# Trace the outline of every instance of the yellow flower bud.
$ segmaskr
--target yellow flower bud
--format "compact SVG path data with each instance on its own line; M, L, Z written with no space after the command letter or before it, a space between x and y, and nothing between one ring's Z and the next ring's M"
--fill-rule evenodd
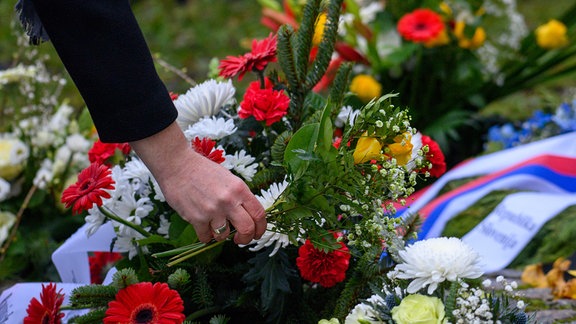
M356 94L361 101L366 103L373 99L381 96L382 88L381 84L375 79L371 76L362 74L354 77L350 85L350 91Z
M536 28L535 32L536 40L537 44L542 48L547 49L554 49L562 47L568 44L567 32L567 28L562 22L555 20L550 20L549 22Z
M355 164L364 163L376 159L380 159L382 155L381 151L382 147L381 143L379 142L377 138L368 136L364 133L359 139L357 143L356 148L353 154Z
M394 143L388 145L388 149L391 156L397 160L397 164L403 166L407 164L410 160L412 156L413 145L411 142L411 134L408 132L405 133L394 138Z
M476 27L474 34L472 38L468 38L465 34L466 25L464 21L457 21L454 28L454 34L458 40L458 43L461 48L470 49L474 49L478 48L483 45L486 39L486 33L482 27Z
M317 18L316 24L315 25L315 29L312 42L316 46L320 44L322 39L325 27L327 20L327 16L325 13L321 13Z

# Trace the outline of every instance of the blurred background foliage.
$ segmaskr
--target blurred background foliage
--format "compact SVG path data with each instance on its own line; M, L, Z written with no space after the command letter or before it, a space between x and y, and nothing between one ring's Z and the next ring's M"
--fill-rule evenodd
M135 15L139 22L152 52L164 62L184 72L195 81L204 81L208 72L211 59L243 53L250 45L251 39L265 37L270 31L260 24L261 8L257 0L132 0ZM558 91L565 89L565 83L575 84L574 77L570 76L563 81L536 88L493 104L485 109L486 114L501 114L508 118L527 118L536 109L546 106L556 106L566 94ZM0 70L10 66L17 51L16 33L22 31L16 23L13 8L16 0L2 0L0 4ZM517 0L519 10L525 17L529 27L534 27L561 14L574 0L556 0L553 5L547 0ZM171 92L184 92L190 86L171 71L159 65L157 69ZM38 47L39 53L49 55L48 66L58 72L64 70L50 43ZM64 97L70 98L73 106L80 108L84 104L71 82L64 89Z

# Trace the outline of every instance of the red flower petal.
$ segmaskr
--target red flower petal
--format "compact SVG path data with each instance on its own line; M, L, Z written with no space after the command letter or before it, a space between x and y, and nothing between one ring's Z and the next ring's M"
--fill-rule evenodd
M65 315L59 311L64 299L64 295L60 292L63 290L56 291L56 284L51 283L47 286L42 285L42 291L40 295L40 301L33 297L27 308L27 317L24 318L23 323L26 324L36 324L41 323L58 324L62 323L62 319Z
M101 164L106 163L108 159L112 157L116 152L116 150L120 150L125 156L130 152L131 148L128 143L104 143L99 140L97 140L89 151L88 154L89 161L92 163L97 163Z
M273 83L268 79L266 79L264 90L260 86L260 82L256 81L251 83L246 91L243 100L240 104L241 109L237 112L240 118L247 118L252 116L259 121L265 121L267 126L269 126L278 121L287 114L290 102L289 98L284 93L282 90L273 90Z
M331 287L345 279L349 263L350 255L349 250L343 242L340 242L341 247L337 250L326 253L315 248L308 239L299 249L299 255L296 260L297 265L303 278L312 282L318 283L322 286L327 288Z
M219 149L214 149L216 142L208 138L201 139L197 136L192 143L194 150L199 153L213 161L217 163L221 163L225 161L225 159L223 155L224 151Z
M429 9L417 9L412 12L405 15L398 21L397 29L401 36L408 40L415 42L426 42L432 40L443 31L445 27L441 17L439 14Z
M109 191L114 189L114 181L111 176L111 171L107 165L97 163L93 163L88 167L79 173L77 182L68 187L62 194L61 201L65 204L66 208L72 207L73 214L78 214L93 207L94 203L101 207L102 203L102 198L111 198Z

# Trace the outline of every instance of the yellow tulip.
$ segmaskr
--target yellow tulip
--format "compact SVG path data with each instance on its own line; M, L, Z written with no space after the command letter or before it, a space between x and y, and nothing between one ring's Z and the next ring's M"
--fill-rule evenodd
M365 103L369 102L373 99L381 96L382 88L381 84L375 79L369 75L361 74L354 77L350 85L350 91L356 94L361 101Z
M552 20L547 23L538 27L535 31L536 41L539 46L545 49L554 49L562 47L568 44L567 31L567 27L561 22L556 20Z
M381 150L382 150L382 146L378 139L374 137L367 136L364 134L358 141L353 156L355 164L364 163L376 159L380 159L382 155Z
M411 142L411 134L407 132L401 135L396 136L394 139L394 143L388 145L388 150L392 157L396 159L398 165L402 165L403 166L407 164L410 160L412 156L413 145Z
M475 49L483 45L486 39L486 33L482 27L476 27L474 34L471 38L466 37L465 33L465 29L466 25L464 21L456 21L454 28L454 34L458 40L458 43L461 48L470 49Z

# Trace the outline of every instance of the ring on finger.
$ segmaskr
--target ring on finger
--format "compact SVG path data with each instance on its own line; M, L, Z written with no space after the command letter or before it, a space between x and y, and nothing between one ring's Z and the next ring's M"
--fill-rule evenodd
M228 226L228 222L226 220L226 222L223 226L216 228L214 228L212 229L215 234L222 234L227 231Z

